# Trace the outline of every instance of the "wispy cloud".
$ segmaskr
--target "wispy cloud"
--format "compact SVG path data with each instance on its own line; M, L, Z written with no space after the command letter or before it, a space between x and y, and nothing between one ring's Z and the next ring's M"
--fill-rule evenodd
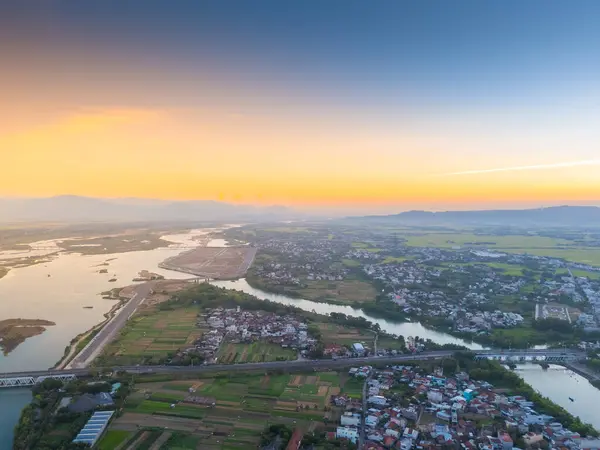
M592 159L590 160L585 160L565 162L556 163L521 166L503 167L499 168L479 169L454 172L443 174L441 175L445 176L468 175L502 172L538 170L543 170L559 168L563 168L581 166L587 166L600 165L600 159Z

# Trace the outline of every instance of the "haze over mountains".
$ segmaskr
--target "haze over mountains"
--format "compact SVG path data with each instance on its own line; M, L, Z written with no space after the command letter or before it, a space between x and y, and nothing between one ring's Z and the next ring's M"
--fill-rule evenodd
M146 221L150 222L185 221L268 221L292 219L302 217L300 214L284 207L278 206L262 207L232 204L214 201L168 201L131 198L117 199L103 199L68 195L45 198L32 198L24 199L0 198L0 222L14 222L27 221L34 222L45 221L68 222L137 222Z
M571 226L576 227L600 227L600 207L588 206L558 206L535 209L513 210L452 211L440 212L416 211L410 211L392 215L380 216L367 216L355 219L374 222L396 222L400 224L413 225L491 225L537 227Z

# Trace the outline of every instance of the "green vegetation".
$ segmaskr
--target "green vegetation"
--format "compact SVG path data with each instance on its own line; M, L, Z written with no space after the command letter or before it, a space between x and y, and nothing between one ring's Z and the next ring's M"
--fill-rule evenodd
M340 411L330 406L330 397L341 392L348 377L345 373L331 372L315 372L291 375L274 372L258 374L230 374L208 378L146 383L140 378L134 392L129 395L122 414L111 422L111 426L120 429L124 427L135 427L136 422L144 427L129 442L152 432L152 438L144 438L142 443L154 442L167 431L172 434L167 441L168 448L173 449L211 448L216 449L243 448L256 448L260 442L279 434L269 432L282 425L292 430L298 428L305 431L312 429L325 431L328 423L335 423L339 417ZM184 400L188 395L203 399L204 403L192 403ZM111 435L111 428L105 438L118 439ZM355 386L351 384L349 390L355 390ZM152 423L152 427L143 426L147 423ZM270 430L271 425L277 426Z
M95 361L95 365L113 364L122 365L145 364L158 364L164 362L164 358L175 353L180 348L195 342L207 328L198 323L199 308L191 306L170 310L149 310L133 317L122 330L120 336L108 345L101 356Z
M132 432L120 430L111 430L106 432L98 444L97 448L100 450L113 450L121 444L126 441L132 436Z
M217 356L217 361L222 364L233 363L258 362L280 361L293 360L297 359L297 352L291 349L282 348L281 346L265 342L255 342L248 344L240 344L226 343L222 344L219 352Z
M348 279L341 281L305 281L306 287L296 290L297 294L302 297L307 299L326 302L330 301L353 304L356 303L370 302L375 300L377 293L375 289L370 283L359 280Z

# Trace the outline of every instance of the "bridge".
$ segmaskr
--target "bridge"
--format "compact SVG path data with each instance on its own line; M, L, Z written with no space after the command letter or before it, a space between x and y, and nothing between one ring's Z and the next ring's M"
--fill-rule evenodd
M340 368L359 365L376 364L396 364L411 361L440 360L454 355L455 350L444 350L392 356L371 356L367 357L314 360L283 361L259 363L217 364L194 366L131 366L92 368L73 368L66 370L56 370L21 372L0 374L0 387L15 387L32 386L48 378L58 379L62 381L69 381L79 377L89 377L95 372L126 372L132 374L160 374L238 372L257 370L271 371L276 370L294 371L317 370L325 368ZM498 350L477 350L472 352L475 359L489 359L517 363L531 361L543 361L551 363L560 363L571 362L586 358L585 353L571 350L512 349L508 350L496 349Z
M541 362L556 363L573 362L578 360L585 359L586 355L584 352L568 349L512 349L508 350L504 349L490 349L488 350L479 350L475 351L475 359L479 360L483 359L487 359L510 362Z
M59 373L57 374L53 374L37 376L11 376L0 378L0 387L30 387L42 382L47 379L54 379L66 382L74 380L77 378L75 374L67 373Z

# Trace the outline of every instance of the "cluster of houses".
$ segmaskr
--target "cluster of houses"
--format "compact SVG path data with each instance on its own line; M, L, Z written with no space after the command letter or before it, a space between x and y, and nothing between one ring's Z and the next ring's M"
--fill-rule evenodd
M448 377L443 376L440 370L433 374L425 374L411 366L396 366L381 370L375 370L370 367L352 368L350 375L364 379L367 386L367 395L365 403L342 395L332 397L331 403L344 409L335 433L331 438L344 439L358 443L362 432L365 450L403 449L428 450L450 448L460 448L466 450L505 450L518 449L514 441L515 437L528 448L542 448L566 450L600 450L600 439L585 438L566 428L552 417L536 412L534 403L520 396L509 396L496 392L489 383L473 380L464 372Z
M468 270L484 270L486 277L477 278L474 276L471 284L455 284L448 287L457 294L449 296L447 289L434 289L436 279L440 279L441 269L407 263L403 264L387 264L367 265L364 269L367 275L381 282L391 290L387 297L394 303L402 308L404 312L418 316L437 317L451 320L459 331L471 332L475 333L488 331L494 328L509 328L518 326L525 320L519 313L495 311L482 311L481 305L490 303L491 293L499 294L507 294L519 289L524 280L508 281L502 284L497 273L487 266L483 269L477 266ZM464 271L468 269L460 265L457 270Z
M317 341L309 336L307 324L292 315L283 316L263 311L246 311L238 307L234 309L220 308L208 309L201 320L205 321L209 328L195 344L195 351L199 352L208 362L214 362L219 349L224 342L235 343L251 343L259 340L279 345L284 348L289 348L301 350L311 348Z

